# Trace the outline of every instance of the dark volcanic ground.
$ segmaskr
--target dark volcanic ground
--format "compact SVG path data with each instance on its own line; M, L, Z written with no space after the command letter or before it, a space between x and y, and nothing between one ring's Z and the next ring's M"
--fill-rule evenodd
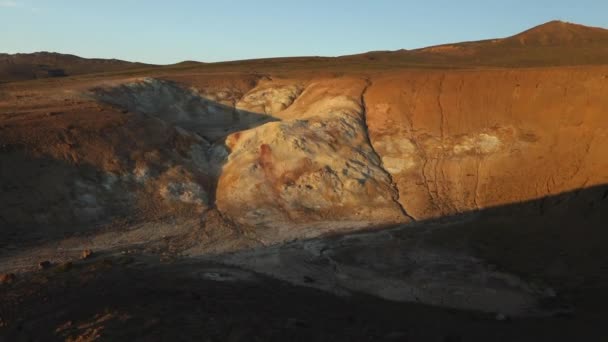
M19 276L11 283L0 286L0 341L92 341L372 341L598 341L606 336L601 324L603 316L589 313L540 318L499 319L494 315L438 308L416 304L391 302L364 295L341 297L305 287L299 287L247 271L210 263L146 256L134 253L111 256L97 255L87 260L74 262L72 266L61 265Z

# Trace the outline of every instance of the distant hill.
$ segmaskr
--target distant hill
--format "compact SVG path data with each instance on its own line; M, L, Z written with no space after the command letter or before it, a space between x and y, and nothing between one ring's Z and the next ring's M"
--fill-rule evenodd
M503 39L499 39L497 43L503 46L516 46L539 47L556 46L579 47L591 46L604 47L608 44L608 30L602 28L590 27L582 25L560 21L551 21L528 30L514 36Z
M299 69L348 70L389 70L393 68L460 68L483 67L505 67L509 68L526 67L591 65L608 64L608 30L559 21L551 21L509 37L440 45L411 50L383 51L373 51L365 53L338 57L325 57L313 56L268 58L208 63L185 61L170 65L161 66L110 59L89 59L71 55L47 52L42 52L27 54L0 54L0 83L33 79L121 71L141 68L158 67L168 71L195 68L202 68L208 70L237 70L255 72L283 69L287 71Z
M439 45L414 50L382 51L369 52L363 54L339 57L346 60L369 60L395 64L408 64L426 66L485 66L508 67L548 66L571 65L608 64L608 30L559 21L551 21L507 38Z
M43 78L77 75L93 73L112 72L154 66L149 64L129 62L115 59L91 59L83 58L73 55L48 52L37 52L26 54L22 53L14 54L0 54L0 83L5 82L18 81Z

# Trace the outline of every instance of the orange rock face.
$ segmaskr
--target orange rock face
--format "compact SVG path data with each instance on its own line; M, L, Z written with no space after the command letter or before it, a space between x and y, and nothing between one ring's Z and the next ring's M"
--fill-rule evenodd
M242 224L267 227L288 227L292 224L343 221L346 227L353 221L382 223L406 222L410 219L403 213L397 200L398 194L391 181L390 174L383 169L379 159L369 142L365 125L361 95L366 87L364 80L359 78L329 78L307 83L302 93L290 107L273 115L282 120L229 135L225 142L230 151L220 176L216 193L218 210ZM288 236L297 236L299 228L294 228ZM273 89L271 85L265 84L266 89Z
M382 158L384 166L393 176L400 193L400 202L411 215L418 219L436 217L533 199L608 182L608 157L603 148L608 141L608 97L608 68L603 67L588 68L462 71L404 72L393 75L374 78L373 84L366 93L367 123L372 144Z

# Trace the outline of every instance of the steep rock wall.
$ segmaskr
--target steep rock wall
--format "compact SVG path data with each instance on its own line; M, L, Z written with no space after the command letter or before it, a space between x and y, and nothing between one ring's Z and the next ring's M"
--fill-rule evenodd
M403 207L417 219L438 217L538 198L580 188L608 183L608 153L604 150L608 140L608 67L502 71L413 71L373 78L373 83L366 93L368 128L373 145L396 182ZM540 214L544 208L536 208Z

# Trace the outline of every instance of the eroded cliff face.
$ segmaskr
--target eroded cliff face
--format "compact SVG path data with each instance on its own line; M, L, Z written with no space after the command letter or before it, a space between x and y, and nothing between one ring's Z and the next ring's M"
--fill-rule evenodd
M361 221L381 223L409 221L396 199L398 195L389 174L382 168L380 159L370 145L365 124L361 95L367 84L359 79L346 79L316 81L308 85L306 89L288 109L273 114L284 120L227 136L226 143L230 153L220 175L217 191L217 205L220 210L242 224L280 227L287 224L320 221ZM285 234L296 236L297 232ZM277 102L283 103L280 97Z
M540 198L582 188L608 183L608 157L603 150L608 138L608 70L605 66L581 68L454 71L408 71L370 75L286 77L239 75L183 76L91 82L64 90L14 91L1 104L9 113L2 126L4 191L1 220L14 227L85 225L136 212L143 217L187 212L200 215L210 209L218 209L224 218L250 228L269 243L334 231L443 217ZM38 182L53 182L64 186L32 185L44 194L32 199L25 173ZM551 205L541 201L528 211L542 216ZM33 97L31 106L26 103L14 108L10 98ZM40 166L40 173L33 172L32 163Z
M372 217L364 214L360 218L381 222L386 218L399 216L377 209L377 205L388 209L391 198L400 203L403 222L439 218L538 199L608 182L608 158L602 148L607 141L608 113L608 68L593 68L461 71L415 71L371 77L343 77L305 83L302 92L289 108L272 114L283 121L229 136L227 142L231 154L221 176L218 193L221 198L219 207L229 212L230 202L248 210L239 215L240 221L256 224L264 220L247 220L245 212L258 212L263 217L275 217L279 221L318 217L328 219L345 207L351 212L371 208ZM354 174L366 175L371 180L365 192L344 186ZM302 172L317 172L316 187L301 192ZM547 203L540 201L526 208L526 213L542 215L549 209ZM287 199L287 210L279 203ZM399 195L388 195L394 189ZM373 197L376 192L387 195ZM292 213L274 216L277 212Z
M367 124L373 146L381 157L386 169L392 174L400 193L400 202L407 211L418 220L530 200L608 182L608 157L603 148L608 141L608 68L578 69L561 69L497 71L409 72L375 79L366 94ZM543 207L532 210L544 211Z
M580 68L500 70L434 70L342 75L190 75L67 82L63 88L21 85L0 88L0 175L2 190L0 197L0 245L17 254L0 268L26 264L32 258L60 258L85 246L99 251L136 248L207 258L278 277L292 283L338 293L363 292L388 299L518 315L546 313L538 298L555 297L554 291L529 279L539 274L558 283L564 279L572 281L570 265L577 265L577 277L602 277L595 272L605 261L606 234L600 230L608 199L608 155L603 151L608 139L608 67ZM23 243L41 246L21 251Z

